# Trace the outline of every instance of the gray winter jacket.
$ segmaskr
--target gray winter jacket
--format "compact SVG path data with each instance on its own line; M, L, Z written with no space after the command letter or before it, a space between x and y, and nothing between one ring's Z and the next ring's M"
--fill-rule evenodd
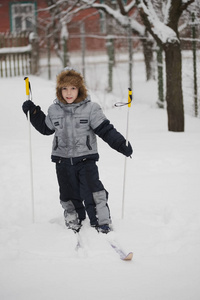
M52 130L55 131L54 139L53 140L52 155L67 158L83 156L97 153L97 145L96 136L93 130L98 127L106 118L102 111L101 107L96 103L91 101L89 97L88 97L79 103L65 104L56 99L54 104L51 105L48 110L48 114L45 120L46 125Z
M111 147L124 155L129 156L132 154L132 148L130 144L126 145L126 140L113 126L103 113L101 107L96 103L91 101L89 97L79 103L65 104L57 100L49 108L47 117L38 105L37 107L32 103L34 107L33 111L30 116L31 123L41 134L48 135L54 134L54 137L52 151L52 161L56 162L62 158L74 158L77 162L83 159L91 157L90 158L98 161L98 156L96 136L97 135L105 141ZM29 99L25 102L31 102Z

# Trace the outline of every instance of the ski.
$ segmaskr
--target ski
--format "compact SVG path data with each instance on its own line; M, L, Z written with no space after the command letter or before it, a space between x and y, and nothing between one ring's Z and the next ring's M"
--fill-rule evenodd
M83 248L83 244L82 239L80 233L81 232L77 232L75 233L77 238L77 242L75 247L75 251L77 251L81 248Z
M78 251L81 247L81 245L79 241L77 241L77 243L75 247L75 251Z
M127 261L131 261L133 256L133 252L126 253L120 248L122 247L117 246L117 245L110 241L108 241L110 245L115 251L119 256L121 260Z
M133 252L125 252L122 248L120 244L115 240L115 237L113 240L113 236L109 236L109 233L108 235L102 234L101 237L104 237L106 241L111 247L119 256L120 259L124 261L131 261L133 257ZM80 249L84 250L84 245L83 240L81 235L81 231L75 233L77 238L76 247L75 245L75 250L77 253Z
M115 232L114 231L110 231L109 233L105 235L105 234L102 235L111 247L119 256L121 260L127 261L131 261L133 257L133 252L126 252L124 251L122 246L120 245L116 239L117 237Z

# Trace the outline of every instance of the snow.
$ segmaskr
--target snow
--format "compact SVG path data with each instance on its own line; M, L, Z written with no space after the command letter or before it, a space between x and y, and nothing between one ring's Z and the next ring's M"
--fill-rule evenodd
M99 9L99 8L105 10L109 15L113 16L115 20L116 20L125 27L129 25L129 18L128 18L121 13L120 10L116 9L118 10L113 9L109 6L105 4L94 3L93 5L92 3L92 7ZM132 29L137 31L142 37L145 33L145 29L143 25L142 25L133 18L131 20L131 25ZM128 12L134 5L134 3L131 3L125 7L125 11Z
M168 0L166 4L162 5L165 6L163 8L164 20L164 24L168 24L169 20L169 13L172 2L171 4L171 0Z
M35 224L31 220L31 207L29 165L28 126L27 121L21 109L21 105L25 99L25 83L22 77L0 79L1 93L1 116L0 120L1 134L0 173L1 177L0 198L0 300L28 300L65 299L77 300L83 297L87 300L106 300L110 299L121 300L189 300L197 300L200 295L199 279L200 275L200 217L199 186L200 167L200 119L186 115L186 129L184 133L168 132L166 110L157 108L155 104L157 100L156 85L154 81L146 83L142 61L134 64L134 74L133 103L130 109L130 121L129 138L134 148L133 159L127 159L127 172L124 220L121 219L124 163L125 158L98 138L100 156L99 167L100 177L109 193L109 201L115 234L111 233L123 246L126 250L134 252L133 262L123 262L105 240L105 236L99 235L91 228L86 219L82 233L84 248L75 252L76 236L64 227L62 208L59 203L59 197L54 165L50 160L52 136L46 137L32 129ZM102 91L106 84L107 65L102 64L88 65L86 72L86 79L91 92L92 99L102 105L106 115L122 134L126 135L126 125L127 107L111 108L115 102L127 100L128 66L121 62L114 73L114 93L108 94ZM55 97L55 80L49 81L41 77L30 76L34 102L40 105L45 113Z
M138 7L143 10L148 17L148 19L151 25L151 28L155 35L161 40L163 44L169 42L171 43L177 41L177 37L175 31L171 29L171 28L160 21L154 9L152 4L150 0L147 7L143 2L140 3ZM165 11L169 11L169 6L167 6L167 10Z
M29 43L29 45L22 47L11 47L1 48L0 50L0 54L15 53L13 54L17 53L21 53L30 52L32 49L32 47Z
M66 23L63 21L62 21L61 36L62 39L68 39L69 35Z

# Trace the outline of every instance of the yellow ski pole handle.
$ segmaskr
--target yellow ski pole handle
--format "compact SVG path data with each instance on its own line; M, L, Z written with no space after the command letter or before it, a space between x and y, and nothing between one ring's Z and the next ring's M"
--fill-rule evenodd
M29 100L30 92L29 79L30 78L26 77L24 78L25 82L26 92L27 100Z
M131 107L132 97L132 91L129 87L128 100L128 107Z

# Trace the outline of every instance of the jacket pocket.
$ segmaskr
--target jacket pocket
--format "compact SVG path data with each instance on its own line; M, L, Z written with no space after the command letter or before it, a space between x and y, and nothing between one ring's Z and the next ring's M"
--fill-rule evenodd
M53 119L52 120L53 124L55 129L59 130L57 129L63 129L63 117L58 117Z

